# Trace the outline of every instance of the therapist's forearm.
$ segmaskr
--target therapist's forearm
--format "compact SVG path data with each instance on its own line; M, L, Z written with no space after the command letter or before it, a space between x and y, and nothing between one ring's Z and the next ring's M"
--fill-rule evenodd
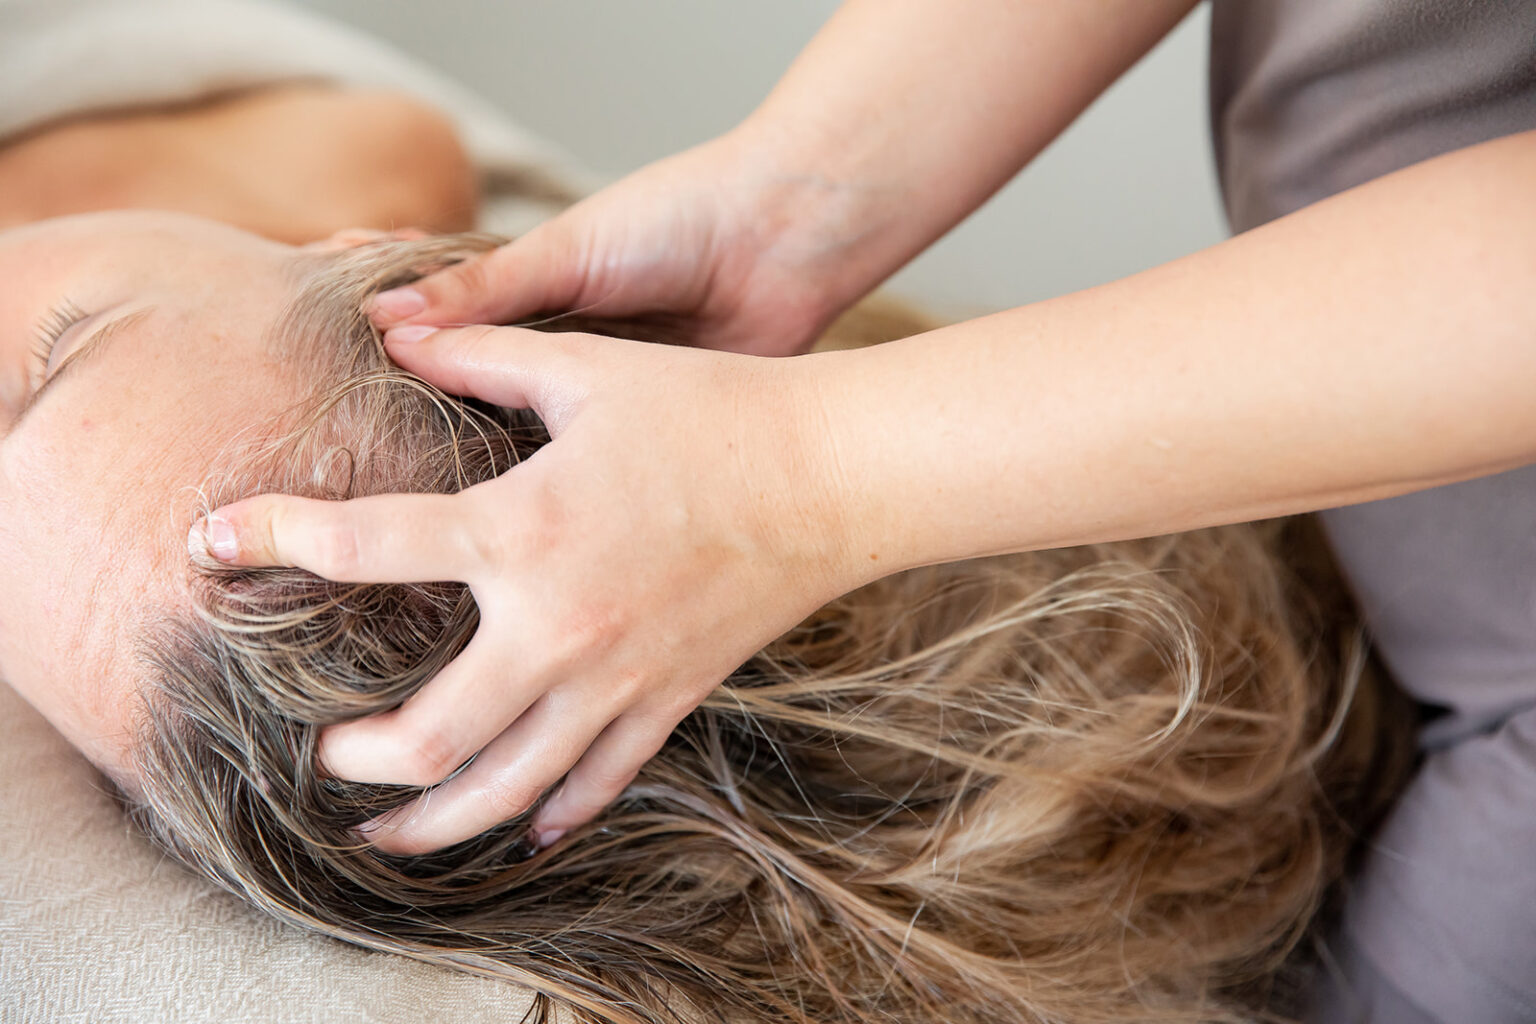
M764 198L762 214L805 258L807 274L848 302L863 294L971 212L1061 132L1090 102L1170 30L1194 6L1194 0L1034 0L853 0L842 7L803 52L762 106L734 134L742 144L742 173L759 180Z
M1536 187L1536 131L1473 147L1405 170L1183 259L1121 281L869 350L808 356L799 362L824 424L828 509L865 575L976 555L1158 534L1381 498L1536 462Z

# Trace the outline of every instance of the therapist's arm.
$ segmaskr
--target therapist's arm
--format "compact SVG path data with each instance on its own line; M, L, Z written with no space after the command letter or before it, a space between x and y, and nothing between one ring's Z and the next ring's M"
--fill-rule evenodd
M1087 106L1170 31L1194 6L1193 0L1127 0L1020 2L1013 0L855 0L843 6L796 60L763 104L739 128L774 179L765 190L767 211L801 233L820 232L815 275L834 280L839 297L858 298L968 215L1061 133Z
M727 135L644 168L499 250L433 275L374 310L380 327L409 323L507 323L543 312L581 311L614 321L611 333L650 337L757 354L784 354L802 349L833 318L973 210L1059 134L1088 104L1170 30L1194 5L1188 0L850 0L821 30L756 112Z
M985 554L1156 534L1395 495L1536 461L1536 131L1468 148L1376 181L1194 255L1115 283L872 349L775 360L508 328L446 329L419 340L391 331L390 355L446 389L540 410L556 439L526 463L457 497L385 496L338 504L263 496L221 510L234 542L224 555L244 564L295 563L340 580L467 579L485 621L470 650L394 713L329 729L323 755L340 776L372 781L432 781L484 747L467 769L373 833L381 848L412 853L463 839L521 811L570 769L536 823L546 841L589 819L620 791L680 718L760 645L831 596L902 567Z
M812 374L823 399L841 506L854 512L845 527L892 569L985 554L1151 535L1368 501L1536 462L1536 131L1457 151L1374 181L1200 252L1123 280L862 352L818 355Z

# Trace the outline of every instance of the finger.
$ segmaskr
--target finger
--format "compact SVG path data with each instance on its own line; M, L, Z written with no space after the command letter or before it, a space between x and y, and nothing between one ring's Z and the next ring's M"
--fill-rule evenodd
M442 781L515 722L542 693L541 689L508 686L508 667L522 661L497 632L481 628L463 652L412 697L395 710L327 728L321 733L320 758L327 772L334 777L366 783L429 786Z
M579 249L570 231L553 220L509 244L433 273L409 286L381 293L370 303L369 314L381 329L403 324L504 323L541 311L569 309L578 305L584 279Z
M571 829L590 821L623 792L645 764L661 749L676 723L659 721L634 712L616 719L595 741L568 775L558 791L541 807L533 826L540 847L551 845Z
M483 750L469 766L451 780L364 827L363 834L383 852L398 854L421 854L468 839L526 811L548 787L557 782L610 721L607 715L577 716L578 709L548 693Z
M392 329L385 335L389 353L400 365L450 393L478 398L508 408L532 408L556 433L586 390L586 382L599 367L595 364L602 342L621 346L625 342L573 334L549 334L520 328L481 326L435 329L419 326Z
M229 504L208 514L192 526L187 544L194 561L210 557L222 563L244 566L296 566L332 580L348 582L426 582L455 580L474 583L485 571L483 546L472 538L475 499L469 491L458 495L387 494L336 502L267 494Z

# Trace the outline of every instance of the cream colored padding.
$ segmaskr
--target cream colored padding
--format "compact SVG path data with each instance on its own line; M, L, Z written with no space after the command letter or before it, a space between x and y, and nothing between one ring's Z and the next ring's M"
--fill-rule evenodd
M462 975L395 956L362 950L269 920L169 861L131 830L95 770L8 687L0 683L0 1019L11 1024L313 1024L317 1022L388 1022L392 1024L506 1024L518 1021L530 997L511 984Z

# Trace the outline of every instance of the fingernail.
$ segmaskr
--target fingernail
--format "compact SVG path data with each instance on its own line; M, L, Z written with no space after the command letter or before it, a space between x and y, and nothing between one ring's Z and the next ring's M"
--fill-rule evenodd
M539 849L544 849L554 844L566 834L567 829L554 829L550 830L537 832L537 842Z
M230 562L238 555L238 542L233 525L219 516L207 516L195 522L188 534L188 551L195 559L201 553L210 555L221 561Z
M401 319L417 314L426 308L427 301L424 295L414 288L400 288L382 292L375 297L369 306L369 313L376 316L381 315L390 318Z
M439 328L423 325L411 325L388 330L385 335L385 342L394 344L418 342L436 332Z

